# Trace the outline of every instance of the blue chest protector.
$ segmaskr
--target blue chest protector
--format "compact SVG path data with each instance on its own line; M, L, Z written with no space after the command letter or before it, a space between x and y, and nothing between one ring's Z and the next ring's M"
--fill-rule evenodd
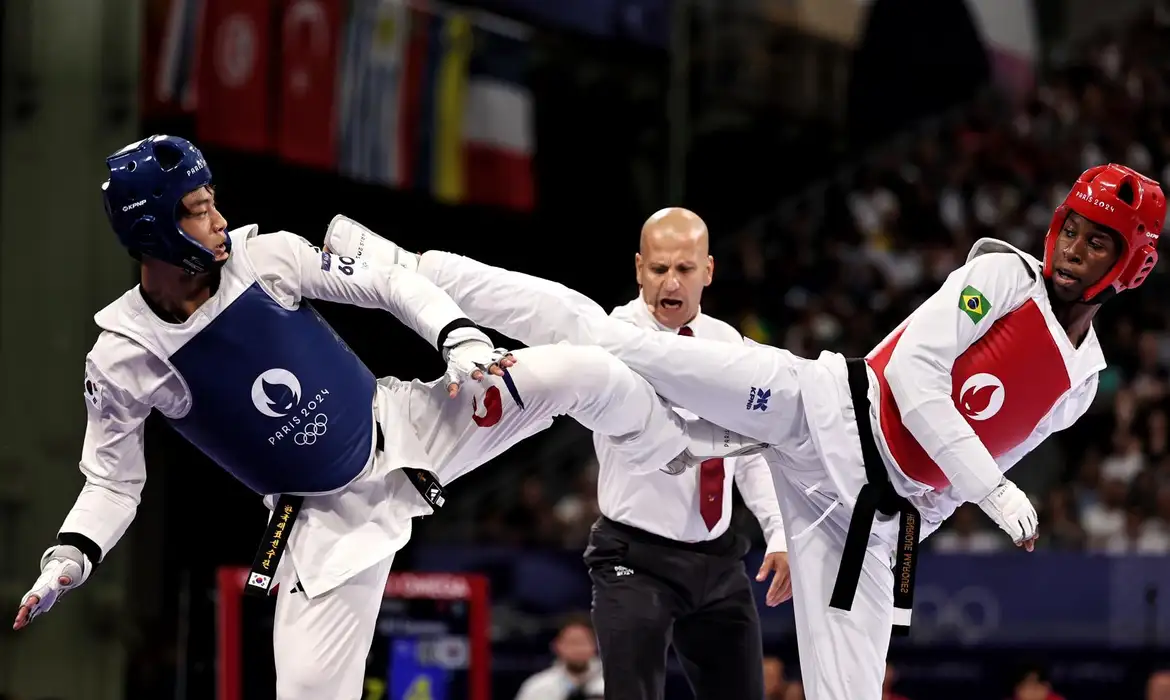
M169 420L177 431L232 475L258 494L319 493L339 489L354 479L368 462L374 442L373 402L376 383L373 374L313 309L303 302L297 310L286 310L254 282L208 325L168 358L189 387L192 407L183 418Z

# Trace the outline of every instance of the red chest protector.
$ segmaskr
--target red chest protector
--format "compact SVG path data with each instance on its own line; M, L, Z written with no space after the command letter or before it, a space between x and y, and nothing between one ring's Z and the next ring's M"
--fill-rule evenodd
M997 320L987 332L955 361L952 371L952 399L990 454L997 458L1018 446L1029 436L1071 386L1065 361L1035 300L1030 299L1019 308ZM893 458L905 474L916 481L940 489L948 485L948 479L905 427L884 375L889 360L902 335L900 331L870 353L867 362L877 375L881 390L880 421L884 437Z

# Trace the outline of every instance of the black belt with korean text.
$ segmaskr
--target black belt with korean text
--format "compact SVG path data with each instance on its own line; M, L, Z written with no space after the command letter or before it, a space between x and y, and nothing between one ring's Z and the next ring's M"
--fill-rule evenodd
M304 501L304 496L283 494L278 498L262 540L251 566L244 589L247 594L260 597L269 596L272 591L272 580ZM425 470L403 467L403 471L424 500L436 510L444 505L446 496L444 488L434 474ZM381 426L375 420L376 438L375 453L380 454L384 451L385 441Z

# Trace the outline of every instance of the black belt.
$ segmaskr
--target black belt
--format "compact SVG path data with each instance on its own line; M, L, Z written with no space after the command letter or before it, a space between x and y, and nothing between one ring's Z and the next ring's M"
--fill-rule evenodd
M848 382L857 424L867 482L860 491L850 521L837 577L830 601L830 606L843 611L850 611L859 583L873 522L878 512L887 515L900 514L900 521L894 587L895 616L893 634L900 637L908 634L913 598L913 590L920 533L920 516L910 502L895 491L877 446L870 421L869 382L865 360L850 358L847 362Z
M255 596L266 596L270 593L272 580L304 500L304 496L281 494L278 498L263 538L249 572L245 592ZM426 502L437 510L445 504L445 490L435 475L425 470L403 467L402 470ZM385 443L384 435L379 423L375 421L376 438L375 450L378 455L384 451Z

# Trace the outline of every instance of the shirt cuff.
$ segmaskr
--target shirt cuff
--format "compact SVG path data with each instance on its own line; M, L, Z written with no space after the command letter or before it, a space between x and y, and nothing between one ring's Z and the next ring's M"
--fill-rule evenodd
M768 539L766 554L779 553L786 553L788 550L785 531L782 527L775 532Z

